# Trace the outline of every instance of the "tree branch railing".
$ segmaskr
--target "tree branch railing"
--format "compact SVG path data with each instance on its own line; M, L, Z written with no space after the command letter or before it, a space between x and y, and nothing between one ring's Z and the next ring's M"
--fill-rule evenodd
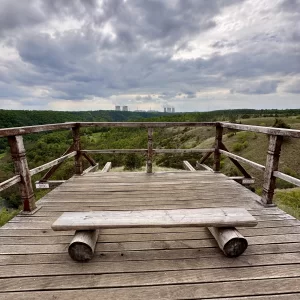
M63 123L0 129L0 137L7 137L9 142L11 154L15 167L15 176L0 183L0 191L19 183L21 196L23 204L23 210L30 212L36 208L31 179L32 176L48 169L50 169L42 178L39 182L46 182L60 165L66 160L75 156L75 165L74 167L76 175L83 175L98 169L98 165L89 154L95 154L138 153L146 155L146 166L147 173L152 173L153 154L167 153L205 153L199 163L202 167L205 160L213 153L214 161L213 172L219 172L221 155L227 156L235 165L245 177L251 179L251 177L240 163L246 164L264 173L263 195L260 202L265 206L272 205L273 196L276 184L276 177L296 185L300 187L300 180L278 171L278 165L283 137L287 137L300 138L300 130L285 129L247 125L222 122L78 122ZM86 127L114 127L143 128L147 129L148 143L147 148L143 149L109 149L89 150L81 149L80 136L80 128ZM65 153L61 157L33 169L29 170L22 136L29 134L64 129L71 129L73 134L73 143ZM156 128L179 127L203 127L201 126L216 127L216 132L215 141L213 147L206 149L157 149L153 148L153 130ZM232 153L226 148L222 141L224 128L261 133L269 135L269 144L265 166L252 161ZM83 158L84 158L92 165L83 171ZM111 168L111 163L104 168L108 170Z

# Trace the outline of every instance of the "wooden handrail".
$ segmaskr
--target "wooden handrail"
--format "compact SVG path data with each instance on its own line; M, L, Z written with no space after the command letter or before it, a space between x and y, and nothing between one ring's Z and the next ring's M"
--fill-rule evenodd
M259 126L251 125L238 124L232 123L220 122L219 125L225 128L234 129L242 131L248 131L252 132L261 133L269 135L277 135L289 137L300 138L300 130L291 129L287 129L270 127Z
M16 175L0 184L0 191L1 191L17 183L21 184L20 185L21 194L24 205L24 210L30 211L35 208L34 199L31 181L30 177L51 167L50 171L44 176L50 177L59 165L66 159L75 156L75 174L81 175L96 169L96 162L87 154L102 153L139 153L147 155L147 172L152 173L152 164L153 154L170 153L206 153L200 161L201 164L214 152L214 171L220 171L220 155L223 154L230 158L243 174L244 176L252 178L239 163L239 161L247 164L259 170L264 172L264 181L262 203L266 205L272 204L276 178L280 178L296 185L300 186L300 180L278 171L278 164L282 139L284 137L300 138L300 130L286 129L221 122L67 122L65 123L51 124L0 129L0 137L8 137L10 144L12 156L15 164ZM145 149L114 149L82 150L80 143L80 128L86 127L113 127L144 128L148 130L148 147ZM61 157L29 171L27 163L25 149L23 144L22 135L55 130L62 130L65 129L72 129L73 137L73 144ZM153 149L153 128L181 127L200 127L202 126L216 127L216 135L213 147L206 149ZM222 141L223 129L224 128L268 134L270 138L266 166L264 166L229 152ZM92 166L83 171L82 159L86 158Z
M4 181L0 183L0 191L2 191L12 186L21 181L21 179L20 175L15 175L15 176Z
M227 151L221 150L219 150L221 154L225 155L226 156L234 159L243 163L244 163L248 164L254 168L259 170L263 172L265 171L265 166L262 165L249 160L237 155L231 153Z
M59 158L47 163L35 168L31 170L30 171L30 175L32 176L41 172L52 167L53 166L57 165L69 158L74 157L77 153L78 152L74 151L70 153L60 157Z
M289 175L286 174L278 171L274 171L273 174L276 178L279 178L283 180L293 184L297 186L300 186L300 179L298 179Z
M20 135L24 135L28 134L54 130L67 129L74 127L77 124L73 122L67 122L69 123L64 123L50 124L44 125L28 126L22 127L8 128L4 128L0 129L0 137L4 137Z
M98 154L127 154L134 153L147 154L148 150L149 149L98 149L96 150L81 150L81 153ZM204 149L198 148L200 149L152 149L153 154L165 154L170 153L168 154L177 153L202 153L213 152L215 148Z
M19 127L9 128L4 128L0 129L0 137L5 137L19 135L24 135L34 133L56 130L65 129L69 129L77 126L82 127L118 127L153 128L180 127L199 127L206 126L211 127L220 126L224 128L234 129L244 131L248 131L267 134L270 135L276 135L287 136L296 138L300 138L300 130L291 129L287 129L268 127L251 125L239 124L223 122L67 122L65 123L50 124L40 125Z

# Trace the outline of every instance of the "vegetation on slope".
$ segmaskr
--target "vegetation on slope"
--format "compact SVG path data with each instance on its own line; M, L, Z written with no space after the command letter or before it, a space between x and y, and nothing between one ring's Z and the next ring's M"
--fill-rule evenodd
M113 112L40 112L0 111L0 123L3 127L72 121L130 121L134 120L149 121L234 121L254 125L273 126L276 117L292 128L300 129L300 110L268 111L242 110L230 110L213 112L173 114L166 115L147 113ZM142 128L82 128L81 133L82 148L89 149L147 148L147 131ZM71 131L66 130L47 133L42 133L25 136L25 144L27 152L29 167L33 168L59 157L72 143ZM214 142L215 129L210 127L181 127L177 128L154 129L154 148L210 148ZM247 132L224 131L223 141L230 151L246 158L264 165L267 151L268 139L266 135ZM280 170L294 177L300 177L300 158L298 154L300 147L300 140L294 139L285 139L283 144L280 162ZM128 171L146 164L143 155L118 155L99 154L92 156L102 166L108 161L112 161L113 167L125 167ZM189 160L193 165L202 157L197 154L173 155L167 154L155 155L155 162L159 167L181 168L183 159ZM13 165L5 139L0 139L0 182L13 176ZM21 204L17 186L1 192L0 197L0 207L17 208ZM73 161L69 160L53 175L52 179L66 179L73 175ZM296 195L291 201L282 196L286 192L281 190L280 193L276 193L276 200L281 206L285 203L294 211L297 207L300 198ZM221 171L230 176L240 175L238 171L227 158L222 157L221 166ZM262 184L262 173L248 166L244 166L256 179L255 187L259 193ZM290 188L293 186L279 179L277 188L283 189ZM2 209L1 214L6 221L10 213ZM33 182L39 179L43 174L33 176ZM45 191L35 191L39 198ZM212 157L206 162L212 165Z

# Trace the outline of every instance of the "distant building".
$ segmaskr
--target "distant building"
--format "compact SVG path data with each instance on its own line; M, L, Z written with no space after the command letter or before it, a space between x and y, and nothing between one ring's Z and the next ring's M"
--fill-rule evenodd
M118 105L115 106L115 111L120 111L121 109L122 108Z
M164 106L164 113L175 113L175 108L170 106L166 106L165 108Z
M123 106L122 109L124 111L128 111L128 106Z

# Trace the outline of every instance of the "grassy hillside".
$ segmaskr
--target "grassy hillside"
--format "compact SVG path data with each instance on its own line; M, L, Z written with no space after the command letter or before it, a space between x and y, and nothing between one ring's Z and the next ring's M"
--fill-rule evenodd
M133 120L156 121L236 121L245 124L272 126L276 116L280 116L283 121L293 128L300 129L300 110L282 111L229 110L203 113L186 113L175 115L170 115L139 113L102 111L94 112L42 112L0 111L0 121L3 127L72 121L128 121ZM87 149L130 148L147 148L147 133L146 129L130 128L86 128L81 130L82 148ZM29 166L33 168L59 157L72 143L71 131L67 130L25 136L25 143ZM178 128L154 129L154 148L210 148L214 142L215 129L208 127L193 128L187 127ZM229 132L225 130L223 138L224 143L230 151L246 158L264 165L266 158L268 139L266 135L247 132ZM280 162L280 170L295 177L300 177L300 156L298 155L300 147L300 140L294 139L285 139L283 144ZM112 161L114 167L123 168L139 167L145 164L145 158L141 155L117 155L94 155L94 159L102 166L108 161ZM197 154L173 155L167 154L155 155L155 162L158 167L169 168L182 168L182 160L187 159L193 164L202 157ZM289 207L297 216L299 204L298 192L287 200L284 193L290 193L294 190L283 190L294 186L279 180L277 186L280 190L276 195L276 201L283 207ZM6 139L0 139L0 181L10 178L13 174L13 164L10 157ZM17 187L13 187L0 193L0 207L7 206L15 208L20 204L20 198ZM66 179L73 175L73 161L69 160L55 173L52 179ZM227 158L222 157L221 166L221 171L229 176L240 175L239 172ZM263 180L262 173L248 166L244 166L256 180L255 187L260 194ZM38 180L43 174L33 176L33 181ZM35 191L38 197L43 195L43 191ZM212 165L212 157L206 162Z

